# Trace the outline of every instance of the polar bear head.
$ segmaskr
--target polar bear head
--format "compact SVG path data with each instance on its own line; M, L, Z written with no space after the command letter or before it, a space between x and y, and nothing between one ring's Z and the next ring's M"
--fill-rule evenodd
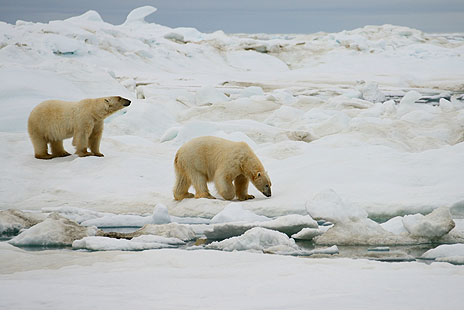
M256 172L252 181L252 182L257 189L267 197L271 197L271 182L269 177L266 171L260 171Z
M119 96L108 96L110 97L105 97L94 99L86 99L81 101L84 107L89 108L92 114L95 118L100 120L104 119L109 116L115 112L124 108L130 105L131 101L127 99L123 98Z
M111 114L121 109L130 105L131 101L127 99L123 98L119 96L109 96L111 97L106 97L104 98L105 106L106 109L109 114Z

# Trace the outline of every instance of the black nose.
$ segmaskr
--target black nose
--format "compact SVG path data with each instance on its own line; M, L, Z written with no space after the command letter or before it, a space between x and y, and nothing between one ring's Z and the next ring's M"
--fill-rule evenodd
M125 101L123 104L123 106L129 106L131 103L131 101L126 99L124 99Z

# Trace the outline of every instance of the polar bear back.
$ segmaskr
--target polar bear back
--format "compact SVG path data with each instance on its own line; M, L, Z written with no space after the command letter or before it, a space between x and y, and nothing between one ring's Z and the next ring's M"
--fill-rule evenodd
M207 176L207 181L211 181L214 177L216 170L222 168L226 171L232 171L234 173L240 173L240 162L248 156L251 157L255 155L245 142L235 142L217 137L209 136L203 136L191 140L184 144L178 151L175 163L179 166L184 168L188 172L196 171Z

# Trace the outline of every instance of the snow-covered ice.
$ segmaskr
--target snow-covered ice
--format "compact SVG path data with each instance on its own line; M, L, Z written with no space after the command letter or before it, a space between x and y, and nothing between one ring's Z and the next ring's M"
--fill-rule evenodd
M288 250L297 251L298 247L293 239L289 238L286 234L276 231L260 227L255 227L245 232L243 235L237 237L233 237L220 241L216 241L209 244L206 248L213 249L218 249L226 251L243 250L271 251L275 252L279 250L283 251Z
M76 17L44 23L19 22L12 24L0 22L0 78L9 78L0 85L0 139L2 174L0 178L0 235L17 236L0 243L0 307L5 308L275 308L296 309L301 308L450 309L463 308L463 267L447 263L463 264L463 251L447 251L444 246L463 249L464 233L464 39L463 34L428 34L412 28L390 25L368 26L336 33L293 34L227 34L222 31L207 34L187 26L173 28L145 21L145 17L159 12L150 5L133 10L122 25L110 25L94 10ZM188 140L206 134L249 143L262 162L272 179L272 197L266 198L250 184L249 191L256 199L242 202L223 200L210 183L217 200L196 199L173 201L173 159L178 147ZM101 149L106 157L66 157L44 161L35 159L26 128L27 119L32 107L47 99L77 100L116 94L132 100L132 105L105 120ZM428 243L457 244L437 246L444 253L422 255L433 259L430 265L419 262L386 263L341 258L343 245L386 246ZM139 227L124 239L110 238L99 227ZM414 259L401 250L383 252L369 251L369 259L379 259L387 253L391 261ZM11 245L72 246L78 250L51 250L28 252ZM270 254L307 254L294 242L315 243L311 259ZM71 139L64 141L64 149L74 153ZM194 242L193 250L153 248L183 247ZM206 249L212 247L225 250L249 250L231 252Z
M13 236L18 234L22 229L26 229L31 227L43 221L47 216L46 214L35 212L25 212L17 210L7 210L0 212L0 236Z
M403 223L405 227L413 237L422 237L426 238L433 239L441 237L452 230L455 226L450 213L449 208L444 207L440 207L429 214L424 216L422 214L408 215L403 218Z
M315 237L322 234L323 233L320 229L316 228L303 228L302 230L297 233L292 235L292 238L300 240L311 240Z
M96 236L85 237L79 240L75 240L72 244L73 249L83 249L97 251L110 251L115 250L130 251L154 249L167 248L171 248L184 242L176 238L167 238L155 236L142 235L144 236L137 237L130 240L124 239L120 239ZM160 238L153 238L158 237Z
M464 264L464 244L455 244L451 245L440 245L433 249L429 250L422 255L421 258L426 259L434 259L438 261L444 262L448 262L456 264Z
M223 210L213 217L210 221L211 224L233 222L239 222L243 221L250 222L264 221L271 220L267 217L258 215L248 210L244 209L241 203L229 203Z
M396 263L384 263L361 259L315 259L244 252L229 252L212 250L193 250L163 249L129 253L117 252L69 252L50 250L45 253L27 252L4 243L0 243L3 261L0 270L0 308L7 309L178 309L394 309L463 309L464 296L463 267L442 263L425 264L416 262Z
M73 241L88 236L94 236L97 231L96 227L86 227L78 225L77 223L64 218L57 214L51 214L43 221L22 232L10 240L9 243L18 246L65 246L72 245Z
M380 224L364 216L363 217L347 218L337 217L335 225L323 234L314 237L315 243L322 244L355 245L399 245L418 244L442 242L463 242L463 237L456 234L450 234L455 225L448 208L444 207L440 207L425 216L421 214L407 215L403 217L395 217L384 223ZM336 206L342 201L335 195L333 200ZM343 205L341 209L345 210L347 207ZM342 212L336 209L337 213L342 214Z

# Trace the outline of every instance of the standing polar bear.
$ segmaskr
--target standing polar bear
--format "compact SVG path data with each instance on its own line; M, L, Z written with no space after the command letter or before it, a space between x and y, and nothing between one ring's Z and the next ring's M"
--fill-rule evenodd
M215 198L210 194L206 183L214 180L217 191L225 200L232 200L236 195L239 200L253 199L255 196L247 194L249 181L253 183L258 190L268 197L271 197L271 182L261 162L249 146L243 142L235 142L216 137L208 136L203 136L191 140L184 144L177 152L175 156L174 163L176 177L176 181L173 192L175 200L181 200L185 198ZM189 193L188 190L191 185L195 187L196 194Z
M57 157L63 157L71 155L63 148L63 140L69 138L73 137L73 144L76 148L76 154L81 157L93 155L101 157L104 156L99 149L101 139L103 130L103 120L113 113L129 105L131 101L118 96L107 97L92 99L86 99L76 102L71 102L56 100L51 100L45 101L36 106L30 114L28 121L28 131L33 145L36 159L49 159ZM52 154L48 154L48 144L50 144ZM86 151L88 147L91 152Z

